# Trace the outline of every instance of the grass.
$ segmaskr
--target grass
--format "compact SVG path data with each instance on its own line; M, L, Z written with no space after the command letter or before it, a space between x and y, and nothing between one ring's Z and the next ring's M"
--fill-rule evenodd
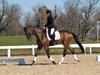
M36 38L33 37L31 41L27 40L25 36L1 36L0 39L0 46L8 46L21 45L29 45L36 44L36 40L35 42Z
M86 40L81 42L83 43L100 43L100 40L97 42L97 40L88 39L84 39Z

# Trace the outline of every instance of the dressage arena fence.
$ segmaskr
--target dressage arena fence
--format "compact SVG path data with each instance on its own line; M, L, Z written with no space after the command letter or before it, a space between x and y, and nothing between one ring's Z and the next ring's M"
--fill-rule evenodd
M23 46L0 46L0 49L5 49L9 51L7 51L7 55L10 59L11 55L11 49L30 49L28 48L32 49L32 55L36 54L35 53L35 48L37 48L37 45L25 45ZM92 54L92 48L100 48L100 44L82 44L85 50L85 55L86 53L86 48L89 48L89 53ZM49 48L63 48L63 45L59 44L59 45L50 46ZM80 47L76 44L71 44L71 47L75 48L79 48Z

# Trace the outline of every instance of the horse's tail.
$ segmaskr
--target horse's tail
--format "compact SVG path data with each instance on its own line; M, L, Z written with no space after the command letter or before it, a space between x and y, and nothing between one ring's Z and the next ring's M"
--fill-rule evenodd
M72 33L75 41L79 46L82 51L82 53L84 53L84 49L81 43L78 39L76 35L73 33Z

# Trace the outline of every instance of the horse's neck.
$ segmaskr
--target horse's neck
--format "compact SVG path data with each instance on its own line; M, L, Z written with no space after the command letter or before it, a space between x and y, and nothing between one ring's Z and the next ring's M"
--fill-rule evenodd
M40 40L41 40L42 30L41 30L37 28L34 29L34 30L36 38Z

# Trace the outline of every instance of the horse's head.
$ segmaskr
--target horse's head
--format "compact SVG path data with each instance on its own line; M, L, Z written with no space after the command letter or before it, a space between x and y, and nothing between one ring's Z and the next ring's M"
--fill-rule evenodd
M38 38L42 37L41 36L41 34L42 30L38 28L34 28L33 26L27 26L29 27L24 27L24 31L26 36L28 40L31 40L32 35L34 35Z
M31 40L31 37L33 33L31 28L29 27L24 27L24 31L26 36L28 40Z

